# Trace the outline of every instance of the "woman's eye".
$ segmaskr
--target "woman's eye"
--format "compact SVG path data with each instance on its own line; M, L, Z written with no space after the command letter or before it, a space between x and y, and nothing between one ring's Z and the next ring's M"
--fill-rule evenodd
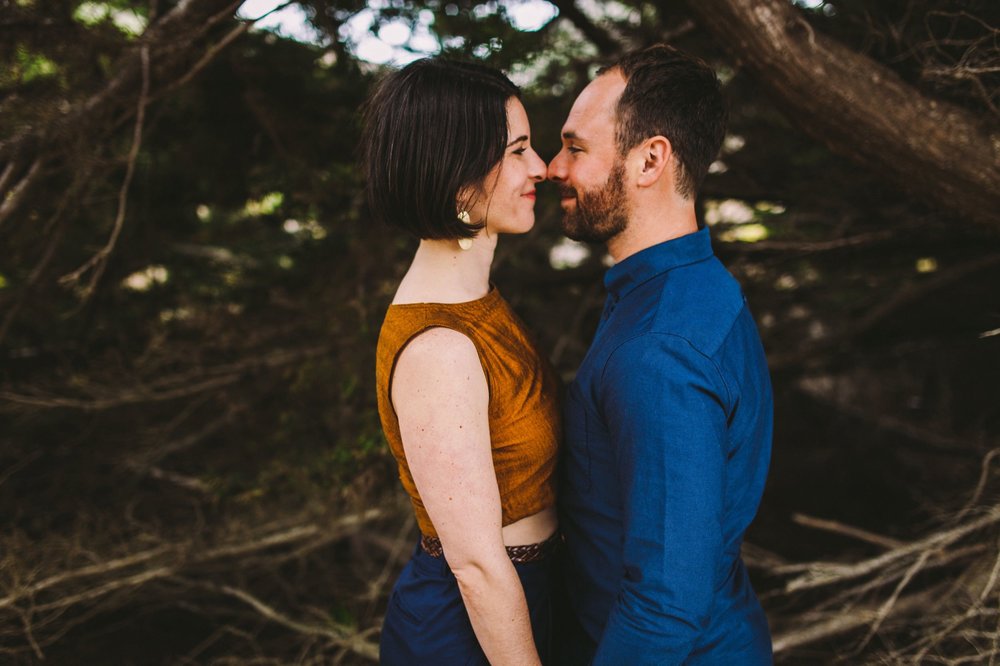
M513 154L518 155L522 155L526 152L526 148L522 147L513 151Z

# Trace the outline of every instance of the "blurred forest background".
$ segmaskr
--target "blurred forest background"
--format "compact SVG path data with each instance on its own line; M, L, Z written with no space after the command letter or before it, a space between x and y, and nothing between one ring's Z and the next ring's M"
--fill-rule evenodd
M443 50L503 67L523 88L539 154L551 159L565 113L598 65L623 50L663 40L701 55L717 68L732 108L731 130L699 201L718 253L744 287L762 331L775 382L777 428L770 484L744 553L770 618L778 664L1000 663L1000 183L1000 4L993 0L656 0L649 2L574 0L303 0L280 6L308 17L306 41L263 30L231 0L0 0L0 662L14 664L360 664L374 662L384 599L416 536L378 425L374 392L374 351L379 322L416 243L368 222L355 160L359 108L390 52L399 60ZM501 241L494 278L568 382L585 350L602 306L604 251L561 239L555 190L543 188L534 232ZM526 5L549 17L527 26Z

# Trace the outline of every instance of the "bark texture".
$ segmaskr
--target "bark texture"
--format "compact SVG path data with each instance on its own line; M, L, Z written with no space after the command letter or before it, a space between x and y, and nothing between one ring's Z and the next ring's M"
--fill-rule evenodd
M698 0L687 3L706 28L737 57L797 125L835 151L882 174L924 202L969 220L1000 229L1000 129L991 120L944 101L927 98L889 69L813 29L787 0Z

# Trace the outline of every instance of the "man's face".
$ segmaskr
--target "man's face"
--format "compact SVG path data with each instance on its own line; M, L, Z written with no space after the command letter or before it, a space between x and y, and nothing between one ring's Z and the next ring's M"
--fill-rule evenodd
M625 167L615 142L616 104L627 84L619 71L613 70L598 77L583 90L575 102L562 129L562 148L548 166L548 178L558 184L561 196L561 205L565 213L563 224L564 233L572 239L594 242L605 242L626 228L628 221L628 210L625 187Z

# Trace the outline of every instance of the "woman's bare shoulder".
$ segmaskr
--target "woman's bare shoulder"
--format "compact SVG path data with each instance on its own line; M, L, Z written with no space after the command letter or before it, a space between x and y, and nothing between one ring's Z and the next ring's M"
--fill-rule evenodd
M477 348L471 339L460 331L443 327L433 327L414 336L400 352L397 367L406 359L407 364L425 366L435 374L459 371L473 367L481 369Z

